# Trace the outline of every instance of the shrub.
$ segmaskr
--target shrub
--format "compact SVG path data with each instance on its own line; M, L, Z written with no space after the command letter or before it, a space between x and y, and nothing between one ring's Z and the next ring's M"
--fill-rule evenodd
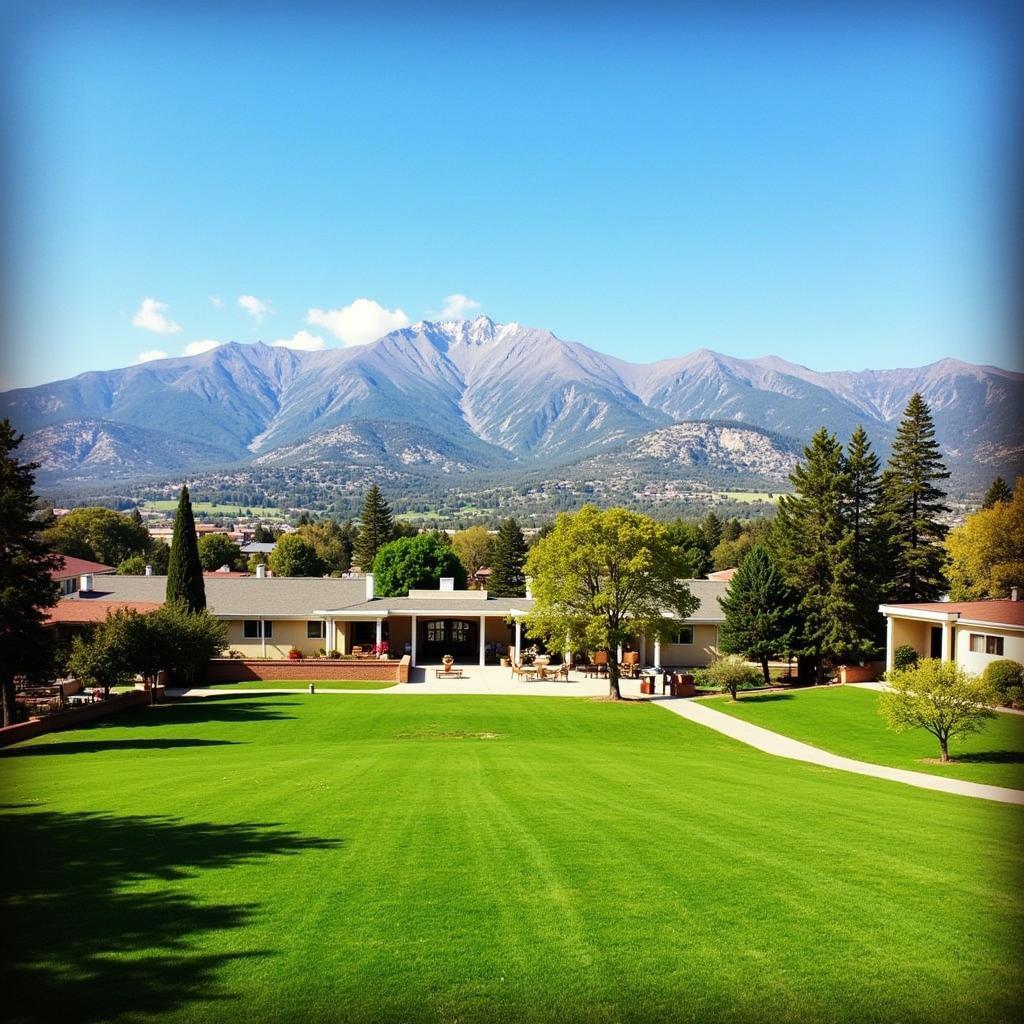
M336 649L332 649L327 652L327 657L331 659L341 659L341 652Z
M893 657L893 666L896 671L901 671L912 668L917 665L919 658L917 651L911 645L901 645L894 650Z
M719 658L710 665L706 671L706 679L714 686L728 692L733 700L737 700L737 690L744 688L756 687L761 679L761 675L755 667L749 664L741 657L737 655L727 655Z
M288 654L288 658L291 660L298 660L302 659L303 655L301 650L293 646L289 649Z
M1024 665L1009 659L1002 659L988 663L982 675L983 682L996 692L1001 703L1008 704L1019 702L1020 691L1024 685ZM1016 693L1017 701L1013 699Z

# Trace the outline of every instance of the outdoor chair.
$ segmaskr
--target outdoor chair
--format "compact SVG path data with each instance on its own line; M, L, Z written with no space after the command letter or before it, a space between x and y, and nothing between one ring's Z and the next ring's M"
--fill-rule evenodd
M628 651L623 653L623 659L620 665L620 672L624 677L633 678L636 676L639 668L639 656L638 652Z
M593 665L596 670L596 675L603 675L608 673L608 651L600 650L595 653L593 660Z

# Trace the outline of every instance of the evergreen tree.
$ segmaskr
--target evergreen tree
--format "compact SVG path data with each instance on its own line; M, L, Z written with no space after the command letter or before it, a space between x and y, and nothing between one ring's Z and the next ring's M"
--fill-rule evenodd
M882 597L880 582L886 572L888 543L882 512L882 496L879 458L873 451L867 434L862 426L857 426L847 447L846 470L848 476L847 521L852 537L850 557L852 601L856 609L858 633L866 645L880 646L883 642L883 621L877 609Z
M2 695L3 726L15 722L14 676L24 674L31 676L46 669L50 649L43 624L46 609L56 604L59 594L50 572L60 567L64 560L50 550L42 538L33 489L36 464L19 462L14 453L23 440L7 419L0 421L0 691Z
M795 644L797 619L794 596L765 546L758 543L747 553L719 603L726 617L719 631L719 646L722 652L742 655L761 664L765 685L770 685L769 660L790 653Z
M370 571L377 553L381 547L393 539L393 518L391 509L383 497L377 485L373 485L366 494L362 508L359 533L355 543L353 561L364 571Z
M1013 492L1001 476L997 476L986 493L982 505L982 509L989 509L999 502L1010 502L1013 498Z
M168 603L180 602L191 612L198 612L206 607L205 589L192 508L187 486L183 486L180 495L175 520L167 572L166 599Z
M824 661L834 662L863 654L866 647L856 628L856 610L853 599L852 535L845 518L849 492L849 479L841 446L834 435L821 427L804 450L804 462L798 463L790 477L795 493L781 497L775 524L776 544L785 581L800 595L798 609L801 621L795 650L813 663L816 682L824 681Z
M523 533L516 520L510 517L502 522L493 545L493 555L491 565L492 572L488 585L489 592L498 597L517 597L525 595L525 579L524 568L527 552L527 546Z
M704 518L701 524L701 529L706 547L709 552L713 550L722 540L723 525L719 517L711 510Z
M935 485L949 476L943 464L930 410L918 392L910 399L892 446L890 458L882 479L883 498L892 547L885 599L898 602L925 602L938 600L944 589L942 570L944 559L943 543L947 530L940 518L948 512L944 492Z

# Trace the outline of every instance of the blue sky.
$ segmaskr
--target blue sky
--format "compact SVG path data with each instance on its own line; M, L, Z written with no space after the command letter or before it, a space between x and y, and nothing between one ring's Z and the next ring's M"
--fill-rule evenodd
M109 6L14 5L8 24L8 283L4 385L26 384L134 362L143 353L182 354L188 345L236 340L334 346L365 341L375 330L457 309L537 326L625 358L646 361L708 347L737 356L773 354L821 369L919 365L947 355L1024 369L1010 341L1006 263L1010 244L1006 77L1010 48L974 6L902 5L856 14L783 5L768 17L739 6L726 15L674 5L505 6L500 16L478 6L331 8L299 5Z

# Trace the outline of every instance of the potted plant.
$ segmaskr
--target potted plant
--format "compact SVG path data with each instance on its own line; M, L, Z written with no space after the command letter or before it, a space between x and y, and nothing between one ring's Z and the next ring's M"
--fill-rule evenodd
M389 655L389 645L387 641L383 641L374 645L371 652L380 660L387 660Z
M298 660L302 659L303 655L301 650L293 646L289 649L288 654L288 660Z
M449 654L445 654L442 659L443 666L446 673L451 672L454 661L453 657Z

